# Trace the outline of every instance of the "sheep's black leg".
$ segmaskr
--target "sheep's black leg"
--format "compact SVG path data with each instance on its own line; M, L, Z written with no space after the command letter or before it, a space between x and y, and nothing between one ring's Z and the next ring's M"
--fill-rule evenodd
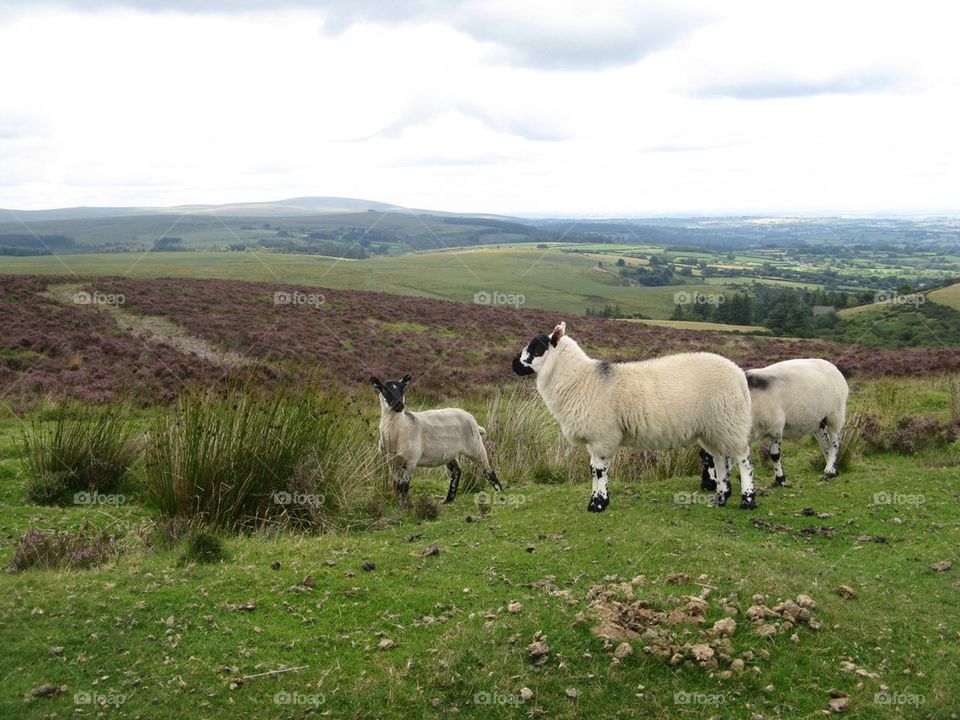
M702 448L699 451L702 464L701 481L701 489L705 491L712 492L716 490L717 485L715 477L711 474L711 470L714 469L714 460L712 455Z
M455 498L461 474L461 469L456 460L451 460L447 465L450 478L450 483L447 495L443 503L451 503Z
M412 472L405 469L398 487L398 491L400 496L400 500L401 504L406 505L408 500L408 496Z
M785 474L782 466L781 457L781 435L771 442L770 453L770 457L774 464L775 473L774 486L782 486L786 481Z
M591 462L590 462L593 485L593 490L590 502L587 508L589 512L603 512L609 505L608 475L609 467L609 459L605 457L596 456L591 453Z
M490 470L485 471L485 475L493 487L496 492L502 492L502 486L497 477L495 472L491 468Z

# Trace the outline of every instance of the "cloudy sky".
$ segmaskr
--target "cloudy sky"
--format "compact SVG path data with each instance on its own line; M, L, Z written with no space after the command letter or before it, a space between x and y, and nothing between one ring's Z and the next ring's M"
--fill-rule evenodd
M527 214L638 215L695 213L960 212L960 41L960 6L950 2L669 0L661 3L584 0L268 1L0 0L0 207L27 209L80 205L152 205L263 200L305 195L361 197L421 208Z

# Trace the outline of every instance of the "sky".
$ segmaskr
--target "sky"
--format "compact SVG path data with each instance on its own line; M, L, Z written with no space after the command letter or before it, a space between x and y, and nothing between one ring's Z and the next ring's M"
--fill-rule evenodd
M674 0L665 2L587 0L392 1L220 0L153 2L142 0L0 0L0 208L34 209L83 205L163 205L260 201L310 195L355 197L426 209L523 215L631 216L701 214L831 214L960 213L960 41L960 5L951 2Z

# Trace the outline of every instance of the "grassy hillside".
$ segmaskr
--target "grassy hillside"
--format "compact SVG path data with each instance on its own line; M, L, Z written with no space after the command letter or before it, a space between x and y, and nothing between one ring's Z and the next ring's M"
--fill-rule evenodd
M960 311L960 283L952 285L930 292L927 296L928 300L944 305Z

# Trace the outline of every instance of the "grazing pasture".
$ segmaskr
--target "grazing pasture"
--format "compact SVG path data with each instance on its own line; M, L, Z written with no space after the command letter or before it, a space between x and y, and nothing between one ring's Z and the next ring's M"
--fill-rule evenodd
M0 717L110 716L115 717L484 717L813 717L839 702L853 718L952 717L960 697L956 565L960 536L957 356L945 350L881 351L819 342L691 331L567 315L570 330L595 356L615 361L710 348L751 367L813 353L835 361L850 377L851 401L838 478L821 482L822 459L813 439L783 443L792 471L786 488L758 482L758 512L708 507L713 495L699 491L696 447L660 452L622 450L614 462L617 499L603 515L583 511L588 457L566 443L533 389L512 376L509 359L531 336L553 328L558 314L299 284L227 280L0 276L0 564ZM404 401L414 411L447 404L465 408L486 429L485 446L505 490L495 494L478 471L465 463L456 503L441 505L449 481L445 467L419 470L407 506L399 506L376 448L379 407L368 376L396 377L415 375ZM756 446L758 478L771 476L767 447ZM110 484L94 486L90 469Z

